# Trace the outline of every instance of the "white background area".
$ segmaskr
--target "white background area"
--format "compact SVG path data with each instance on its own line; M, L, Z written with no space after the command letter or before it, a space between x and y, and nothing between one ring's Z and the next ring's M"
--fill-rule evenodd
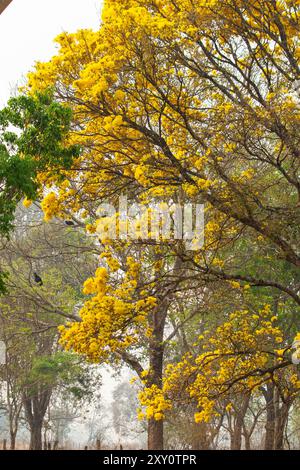
M3 106L10 95L16 88L17 83L21 83L27 73L33 66L36 61L44 61L50 59L56 50L53 40L56 36L64 31L73 32L79 29L91 28L95 30L99 26L101 14L101 0L14 0L0 16L0 106Z

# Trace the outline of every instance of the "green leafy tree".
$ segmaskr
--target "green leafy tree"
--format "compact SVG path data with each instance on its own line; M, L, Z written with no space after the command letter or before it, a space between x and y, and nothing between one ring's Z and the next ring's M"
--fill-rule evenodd
M37 173L49 168L57 173L62 168L70 168L73 159L78 153L78 147L74 145L69 146L61 144L69 129L71 117L71 110L52 100L51 92L29 96L19 96L10 99L6 107L0 111L0 236L8 237L12 229L15 211L18 204L23 197L31 200L37 197L38 186ZM5 290L5 274L0 271L0 292Z

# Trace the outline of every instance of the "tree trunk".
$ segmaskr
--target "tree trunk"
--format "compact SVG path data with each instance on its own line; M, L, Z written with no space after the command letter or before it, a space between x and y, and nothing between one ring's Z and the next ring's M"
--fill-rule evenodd
M163 448L163 428L164 424L162 420L158 421L154 420L155 419L150 419L148 422L148 450L162 450Z
M267 384L267 388L262 390L266 403L266 418L265 431L266 429L265 437L264 450L273 450L274 446L275 432L275 419L274 396L274 384Z
M246 432L246 434L244 431L245 446L245 450L251 450L251 441L250 434Z
M30 450L42 450L42 421L40 420L33 420L32 424L30 426Z
M242 424L239 419L239 423L237 423L234 429L233 435L231 437L231 450L241 450L242 438Z
M26 396L26 390L24 390L23 397L23 403L25 412L26 420L29 426L30 432L30 450L42 450L42 430L44 418L48 407L51 396L52 390L42 390L44 389L35 391L35 395L31 396L31 392Z
M192 450L206 450L210 449L210 442L208 428L207 423L203 422L201 423L192 423L190 430L191 434L191 440Z
M16 444L16 439L19 425L19 421L20 415L22 408L22 402L21 398L14 388L13 381L9 375L9 371L7 367L6 371L7 375L7 389L6 393L8 408L9 431L10 437L10 450L15 450Z
M162 382L163 358L163 352L162 341L163 331L158 334L154 343L151 348L150 357L150 371L149 378L147 382L147 386L156 385L161 388ZM153 418L148 421L148 450L163 450L163 443L164 425L163 420L157 421Z
M284 446L284 434L285 424L282 424L280 428L279 426L277 430L276 428L274 447L274 450L283 450ZM282 421L280 420L278 424Z
M267 419L265 428L266 432L265 437L265 441L264 450L273 450L274 443L275 429L274 412L272 409L272 404L268 405L269 409L267 409Z
M274 450L283 450L284 448L284 432L287 424L289 411L291 404L287 402L280 405L280 400L279 393L276 399L276 404L275 408L276 412L275 431L274 444Z
M266 401L266 412L267 418L266 423L265 450L283 450L284 446L284 433L288 418L288 414L292 403L292 401L281 403L280 395L278 389L275 389L274 384L268 384L266 389L262 390L264 397Z
M164 353L163 338L165 321L167 306L162 305L153 313L152 324L153 332L149 347L149 374L147 382L148 387L155 385L161 388L162 384L163 364L163 357ZM148 450L163 450L163 441L164 427L163 420L157 421L152 418L148 422Z
M17 432L10 432L10 450L15 450L16 442L16 438Z
M250 394L249 394L244 397L244 398L240 404L240 406L235 409L234 429L232 434L231 437L231 450L241 450L242 444L242 438L243 428L245 416L246 415L249 404L250 398Z

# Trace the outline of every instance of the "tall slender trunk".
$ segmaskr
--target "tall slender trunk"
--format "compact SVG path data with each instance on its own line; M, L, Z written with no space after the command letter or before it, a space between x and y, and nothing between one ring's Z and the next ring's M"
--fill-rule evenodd
M149 375L147 381L147 386L150 387L154 384L160 388L162 387L164 350L164 332L168 310L172 298L173 292L171 288L164 289L163 286L160 292L160 299L158 305L150 315L149 320L149 325L152 330L152 335L149 342ZM148 450L162 450L164 447L164 425L163 420L157 421L150 419L148 423ZM182 261L179 255L174 262L173 273L177 273L181 270Z
M18 431L19 425L19 421L22 408L22 398L19 392L16 390L14 382L11 378L7 364L6 366L7 382L6 395L8 411L9 430L10 438L10 450L15 450L16 444L16 438Z
M203 422L201 423L193 423L191 427L191 432L192 450L206 450L210 449L210 444L211 444L210 440L210 436L207 423Z
M18 431L20 414L22 407L21 405L11 405L13 406L9 406L9 424L10 444L10 450L15 450L16 444L16 439Z
M242 444L242 437L244 421L247 411L250 399L250 394L249 394L244 397L244 398L242 402L239 407L239 409L235 411L234 428L231 438L231 450L241 450Z
M244 431L245 446L245 450L251 450L251 441L250 434Z
M164 324L160 322L153 331L153 338L150 345L150 359L149 364L150 368L150 372L148 380L148 386L155 385L161 388L162 384L163 364L163 360L164 348L162 343L163 341ZM164 425L163 420L157 421L152 418L148 422L148 450L163 450L164 441L163 443L164 435Z
M231 450L241 450L242 440L242 429L243 421L238 415L234 429L233 433L231 437L231 441L230 446Z
M50 401L52 391L51 389L47 390L40 389L36 390L34 396L29 390L27 396L25 389L23 396L23 401L26 419L29 426L30 432L30 450L42 450L42 430L44 418Z
M275 414L276 418L275 425L274 448L274 450L284 450L284 433L288 419L289 411L291 404L290 402L282 402L280 407L280 397L278 392L276 395L275 410Z
M167 294L154 311L150 319L150 325L152 329L152 336L149 343L149 375L147 381L147 386L150 387L154 385L160 388L162 387L163 368L164 348L164 331L167 313L170 302L170 297ZM157 421L150 419L148 423L148 450L162 450L164 447L164 425L163 420Z
M274 450L283 450L284 446L284 433L286 421L286 419L282 419L280 417L276 423L275 433Z
M10 450L15 450L16 444L16 438L17 432L15 431L10 431Z
M267 384L266 389L263 388L262 390L266 403L266 412L265 437L264 450L273 450L274 446L275 430L275 419L274 396L274 384Z
M282 402L278 389L272 384L268 384L266 389L262 389L262 392L266 401L266 417L267 415L265 430L266 428L265 443L265 450L282 450L284 447L284 433L288 420L289 410L293 401L292 399L286 402Z

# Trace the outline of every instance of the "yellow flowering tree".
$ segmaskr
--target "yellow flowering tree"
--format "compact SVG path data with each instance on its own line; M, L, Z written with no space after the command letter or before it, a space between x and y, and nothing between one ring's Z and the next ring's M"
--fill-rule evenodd
M179 362L167 364L162 389L148 388L142 393L140 398L147 417L153 416L157 419L162 419L182 404L194 402L197 409L194 416L196 423L209 423L215 418L234 412L239 417L241 410L241 403L237 401L243 399L244 412L246 412L251 394L258 399L262 394L266 398L267 412L274 406L278 406L277 417L279 421L276 434L273 428L273 436L267 426L275 424L275 418L266 424L266 449L283 448L283 435L287 417L287 412L300 391L300 376L295 365L291 363L290 354L291 344L285 344L282 331L278 324L278 317L273 315L269 305L266 305L254 314L247 309L231 313L227 321L214 328L205 331L198 339L197 348L199 353L186 353ZM238 442L233 440L233 448L241 448L241 428ZM274 403L274 395L268 399L268 394L271 390L279 395ZM239 410L234 409L237 402L239 403ZM282 406L277 405L281 400Z
M147 389L161 397L161 391L166 326L178 311L178 296L185 305L183 319L176 316L177 325L198 313L199 298L206 295L205 286L212 282L230 282L233 289L263 288L277 291L300 306L297 283L300 261L297 249L299 213L299 98L297 90L299 75L299 2L290 0L263 2L255 0L173 0L105 0L99 31L83 30L73 34L62 33L57 39L59 51L48 63L39 63L29 77L27 93L52 89L56 100L71 108L73 117L71 129L65 140L66 144L80 146L81 152L69 169L55 174L45 171L39 174L39 183L53 189L46 191L42 205L47 220L54 216L79 220L92 235L101 225L107 235L96 241L108 255L101 259L96 275L88 280L84 288L89 297L81 312L81 321L62 330L63 345L86 355L92 360L124 360L142 375L143 353L149 360ZM116 241L110 235L110 222L120 229L120 216L108 221L96 215L101 202L116 202L117 196L124 193L129 201L150 205L157 201L206 203L205 243L201 249L189 250L181 240L169 241L159 237L153 241L143 235L138 222L133 229L139 236ZM164 445L161 420L155 421L170 406L159 398L159 407L149 411L149 448L160 448ZM205 413L214 412L211 400L206 397ZM252 361L263 360L253 354Z

